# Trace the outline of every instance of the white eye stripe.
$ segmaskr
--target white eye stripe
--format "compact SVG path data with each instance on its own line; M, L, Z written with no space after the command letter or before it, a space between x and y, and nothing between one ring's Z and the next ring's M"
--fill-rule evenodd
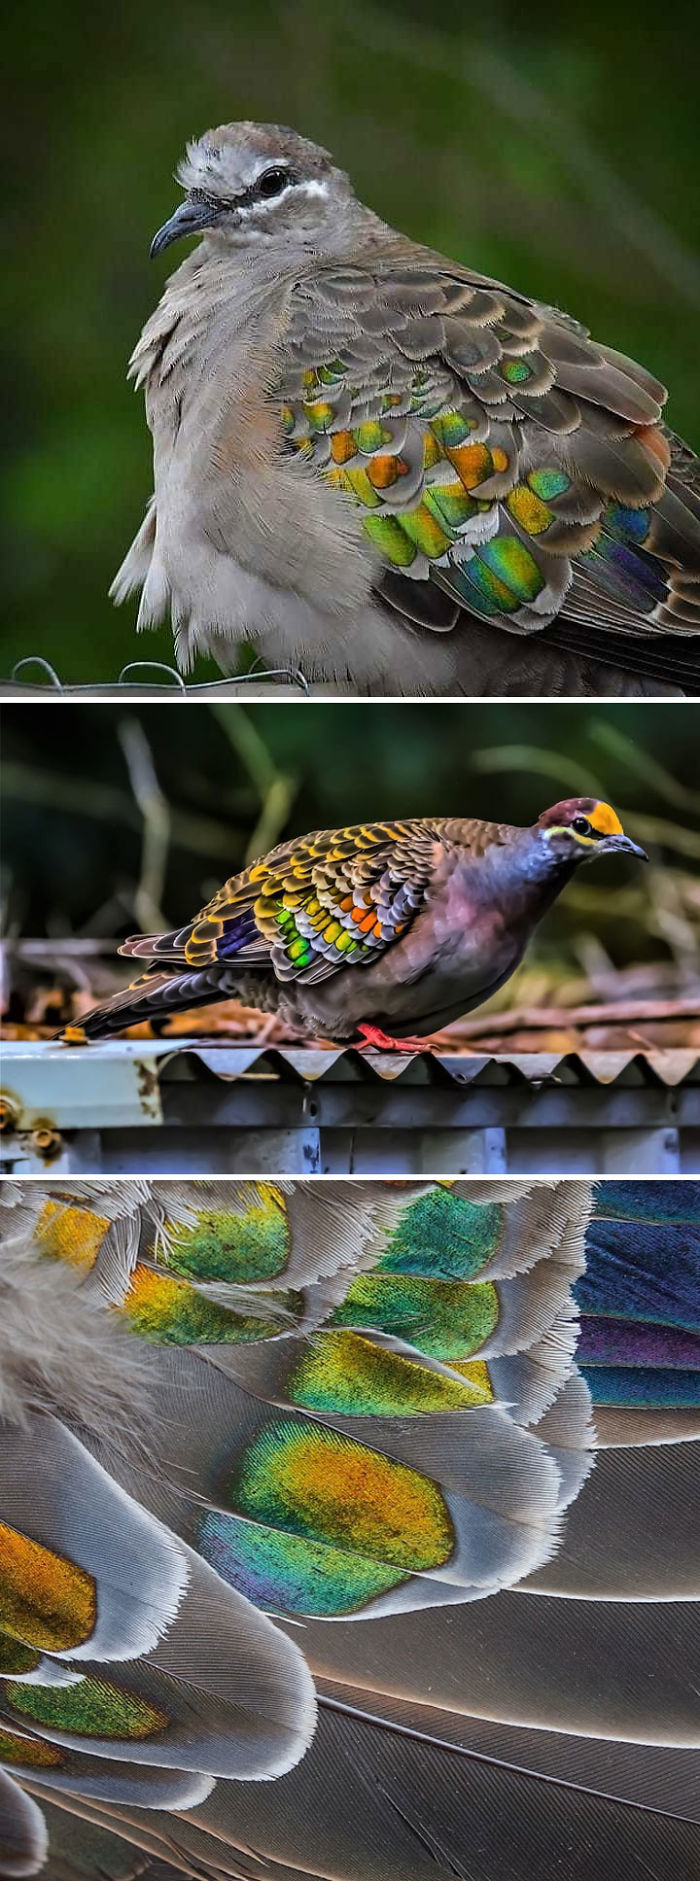
M328 185L309 179L289 182L280 191L269 197L256 197L253 207L266 209L274 207L278 203L293 189L296 193L325 198L328 193Z
M298 195L302 194L324 198L328 196L328 186L324 183L317 183L314 179L290 182L270 197L256 196L254 200L247 204L233 205L240 219L248 219L252 216L258 217L261 211L267 212L273 209L293 191ZM264 170L260 174L265 175ZM247 187L253 188L252 184Z
M289 173L290 182L271 198L256 197L256 207L281 201L290 187L305 191L308 197L326 198L330 192L330 178L299 177L292 158L284 156L275 157L271 152L253 159L250 155L250 166L244 175L239 168L237 174L227 174L230 154L225 146L206 145L193 140L187 144L185 156L176 169L176 179L185 190L201 189L221 196L222 207L227 206L235 199L254 190L266 173L275 170ZM249 205L240 205L239 214L243 214Z
M320 197L325 199L328 195L328 182L320 182L314 179L307 179L298 184L297 187L305 191L307 195Z

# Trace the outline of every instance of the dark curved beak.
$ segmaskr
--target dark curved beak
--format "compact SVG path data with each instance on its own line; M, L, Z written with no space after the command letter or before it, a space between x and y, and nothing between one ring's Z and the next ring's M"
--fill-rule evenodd
M184 237L196 235L216 221L220 213L218 207L203 200L198 200L187 197L174 212L170 218L158 231L152 241L149 253L151 259L155 258L172 243Z
M645 861L649 860L647 852L641 847L624 834L611 834L604 839L602 846L607 853L625 853Z

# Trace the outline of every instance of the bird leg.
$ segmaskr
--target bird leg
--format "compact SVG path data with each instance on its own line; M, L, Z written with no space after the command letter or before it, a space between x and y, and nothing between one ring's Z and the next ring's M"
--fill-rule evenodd
M402 1039L396 1039L387 1034L378 1027L365 1023L358 1025L358 1030L363 1036L365 1044L357 1049L363 1050L370 1049L404 1052L424 1051L429 1047L426 1038L409 1037Z

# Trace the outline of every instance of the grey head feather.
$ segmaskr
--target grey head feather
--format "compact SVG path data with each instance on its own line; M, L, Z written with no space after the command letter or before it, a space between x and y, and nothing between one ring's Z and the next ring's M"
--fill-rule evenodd
M347 175L333 161L329 153L287 127L245 122L220 126L191 141L175 175L187 193L184 201L154 237L150 253L157 256L174 241L189 235L212 234L217 243L238 248L256 244L295 241L303 247L331 252L356 224L377 219L358 202Z

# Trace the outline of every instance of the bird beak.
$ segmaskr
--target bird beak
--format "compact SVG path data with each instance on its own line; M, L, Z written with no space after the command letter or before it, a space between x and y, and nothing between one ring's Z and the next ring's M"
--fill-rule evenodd
M607 853L625 853L645 861L649 860L647 852L623 833L609 835L604 838L603 842L598 845L598 853L602 849Z
M170 218L158 231L154 237L150 247L150 259L155 258L172 243L184 237L198 234L217 220L219 215L219 207L204 200L198 200L187 197L174 212Z

